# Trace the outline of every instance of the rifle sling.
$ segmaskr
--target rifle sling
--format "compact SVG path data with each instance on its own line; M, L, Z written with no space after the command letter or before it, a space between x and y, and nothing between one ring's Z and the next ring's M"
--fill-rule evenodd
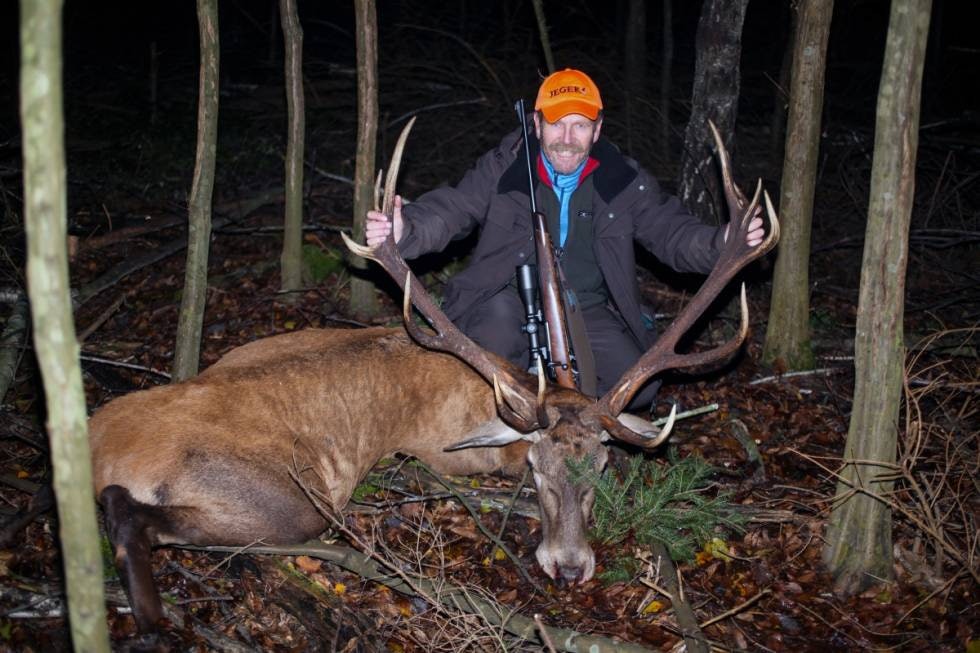
M565 280L560 262L556 262L563 295L566 323L579 377L579 389L583 394L593 397L597 396L597 379L594 355L590 343L581 308L574 291L569 288Z

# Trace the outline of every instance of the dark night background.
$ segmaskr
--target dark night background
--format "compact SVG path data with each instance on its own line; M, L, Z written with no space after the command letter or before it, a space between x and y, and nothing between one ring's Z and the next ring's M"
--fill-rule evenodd
M922 558L920 532L897 520L895 549L904 552L896 583L883 592L838 600L820 566L820 535L834 489L832 478L794 452L837 460L843 452L853 387L853 337L874 143L875 108L890 7L888 0L836 0L830 38L811 256L811 324L815 354L831 374L755 386L748 381L773 374L759 363L771 286L771 265L757 265L749 277L753 333L743 358L714 377L669 379L661 395L689 407L719 400L722 411L680 427L689 437L679 449L746 476L745 450L730 434L729 419L740 419L761 449L769 479L762 488L720 476L739 502L792 512L794 520L754 526L731 540L746 559L685 566L684 577L699 606L714 616L732 608L762 588L773 591L744 620L716 625L712 638L743 650L800 651L894 649L957 652L980 636L976 588L963 580L937 599L923 602L933 561ZM214 214L236 220L213 237L202 367L241 343L298 327L351 325L338 231L350 228L357 120L353 2L300 1L306 101L306 241L337 263L325 278L310 283L298 305L286 305L277 294L286 116L278 1L220 0L221 90ZM113 265L186 237L175 225L186 217L196 138L198 37L195 3L188 0L66 1L64 8L64 95L69 231L82 247L122 228L168 218L172 227L83 251L71 262L73 288L97 278ZM380 0L377 8L380 33L378 166L384 166L407 115L418 114L398 188L407 198L458 179L476 158L516 126L514 99L533 100L545 66L530 0L430 2ZM906 340L910 344L945 328L973 328L971 346L950 354L950 377L977 391L976 326L980 319L980 39L976 35L980 4L972 0L934 0L922 92L916 187L906 300ZM662 2L647 2L647 80L627 129L624 64L627 0L544 2L557 67L580 67L596 80L605 101L604 133L674 190L691 99L700 1L673 1L673 60L668 143L661 142ZM279 562L244 555L212 577L221 556L162 548L153 558L165 593L190 600L219 593L230 600L194 603L195 625L167 632L176 651L221 648L201 632L222 632L256 650L315 650L325 612L345 609L291 588ZM97 326L83 343L83 355L134 364L140 372L87 361L83 370L90 410L127 391L160 383L172 360L184 258L183 251L128 276L75 311L77 330ZM760 176L777 205L782 149L772 141L773 112L784 103L777 87L790 27L789 0L750 0L742 37L741 92L733 152L737 180L747 188ZM0 290L24 288L18 81L18 2L0 2ZM53 515L35 522L7 549L0 543L0 650L67 650L64 620L8 620L5 589L26 580L59 593L60 566ZM547 598L526 597L555 624L668 648L678 641L656 616L635 614L647 590L594 583ZM0 478L43 484L48 476L40 381L28 354L3 405L0 433ZM345 583L349 606L374 618L391 651L429 650L401 626L407 599L383 597L355 576L296 562L310 579L328 588ZM954 395L921 404L951 437L974 433L950 476L975 489L976 408ZM512 569L479 567L487 547L469 541L459 545L458 575L516 606L525 595ZM675 278L649 259L638 272L645 298L668 313L679 308L701 279ZM435 292L466 253L466 241L420 265ZM507 533L530 566L536 525L518 518ZM24 488L0 481L0 515L26 505ZM134 625L111 611L113 643L129 641ZM237 203L278 191L278 197L239 217ZM441 507L441 524L469 522L461 508ZM397 324L400 310L386 299L376 323ZM724 331L724 318L716 317L699 339ZM151 43L156 56L156 100L151 98ZM928 462L946 460L937 444ZM600 567L615 553L599 548ZM959 505L977 507L976 491Z
M437 182L454 181L470 161L512 125L511 101L522 95L531 100L544 65L530 2L459 2L379 2L380 61L382 121L431 104L486 97L485 103L423 113L420 129L430 129L431 137L415 140L407 156L428 160L416 171L421 190ZM64 5L65 101L69 180L77 183L76 167L90 163L84 153L98 143L105 184L115 175L153 185L156 171L128 166L133 148L168 148L177 174L189 179L194 138L197 56L196 14L193 2L68 2ZM271 62L269 28L274 2L240 0L220 3L221 79L226 104L221 105L220 156L275 166L278 153L268 151L269 141L283 138L286 104L277 89L282 80L280 36L275 32ZM353 101L354 37L352 3L300 2L308 96L308 151L347 163L352 153L352 117ZM828 59L824 129L827 140L870 137L889 7L885 0L836 2ZM976 3L935 1L922 96L923 140L966 129L976 139L980 42L976 37ZM576 2L546 5L557 66L581 67L596 79L607 103L607 134L626 148L622 111L622 40L627 2ZM739 136L765 138L788 29L788 2L753 0L749 5L743 33L741 102L737 125ZM675 2L671 161L654 162L648 150L637 146L629 153L652 168L669 186L674 179L668 166L675 165L689 102L699 2ZM7 2L0 10L3 50L0 78L0 160L6 178L17 170L17 3ZM639 129L655 129L660 69L661 3L647 3L649 115ZM150 126L150 42L159 52L157 121ZM458 41L467 42L499 79L506 98L485 68ZM70 211L84 200L73 182L69 192ZM458 138L467 136L450 151L438 141ZM221 178L217 194L234 192ZM741 156L737 165L752 165Z

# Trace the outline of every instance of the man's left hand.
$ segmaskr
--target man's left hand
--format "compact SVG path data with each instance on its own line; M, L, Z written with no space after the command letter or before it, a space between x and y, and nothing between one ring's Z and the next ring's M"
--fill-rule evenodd
M755 247L762 243L765 233L761 216L761 210L756 215L750 222L748 231L746 237L746 243L751 247ZM726 243L729 235L730 224L726 226L724 238Z

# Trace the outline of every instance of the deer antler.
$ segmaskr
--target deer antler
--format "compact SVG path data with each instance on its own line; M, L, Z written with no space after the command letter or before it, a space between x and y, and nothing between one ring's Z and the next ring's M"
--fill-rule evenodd
M762 193L761 179L758 183L751 203L733 182L729 155L714 124L709 122L717 147L720 161L725 195L730 214L729 233L717 263L695 296L653 345L598 402L598 412L611 416L619 415L642 384L655 374L667 369L674 369L706 364L727 358L741 346L748 332L748 311L744 283L741 292L741 321L738 333L729 341L708 351L678 355L675 350L680 339L704 312L732 278L746 265L772 249L780 237L778 220L768 194L764 194L769 227L768 234L762 243L754 247L749 246L746 241L750 223L757 211ZM643 442L651 441L634 433ZM611 431L612 437L624 438Z
M411 271L397 248L392 231L384 242L373 247L359 245L342 232L341 236L348 247L354 254L379 263L406 294L403 312L405 328L414 340L424 347L453 354L474 368L486 381L494 386L501 418L518 431L528 432L548 425L540 422L547 415L543 409L543 390L537 396L520 384L508 370L470 339L449 320ZM386 178L381 211L391 224L393 218L395 195L395 184L408 135L415 121L413 117L403 129L397 142ZM427 332L414 322L410 313L411 303L430 324L435 331ZM411 290L413 286L424 290L413 294Z

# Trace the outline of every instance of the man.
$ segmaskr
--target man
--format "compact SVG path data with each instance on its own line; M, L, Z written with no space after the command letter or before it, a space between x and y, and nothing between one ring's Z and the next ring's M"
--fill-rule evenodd
M566 281L577 297L595 360L599 396L607 391L655 340L656 334L645 325L635 271L634 240L677 271L709 273L718 256L728 230L705 225L685 211L677 198L662 193L656 180L601 136L603 103L595 83L582 71L567 69L548 76L540 86L533 116L535 138L530 139L537 207L545 215ZM455 187L435 189L406 206L396 197L392 226L380 212L367 213L366 239L369 246L381 243L392 229L400 251L407 259L440 250L479 227L480 235L468 267L448 281L442 310L477 344L526 368L528 363L528 339L521 329L526 315L515 282L515 268L535 260L529 209L527 166L523 156L522 129L517 129L475 163ZM649 406L659 385L655 380L635 396L630 407ZM753 219L747 239L750 245L759 244L764 236L761 217Z

